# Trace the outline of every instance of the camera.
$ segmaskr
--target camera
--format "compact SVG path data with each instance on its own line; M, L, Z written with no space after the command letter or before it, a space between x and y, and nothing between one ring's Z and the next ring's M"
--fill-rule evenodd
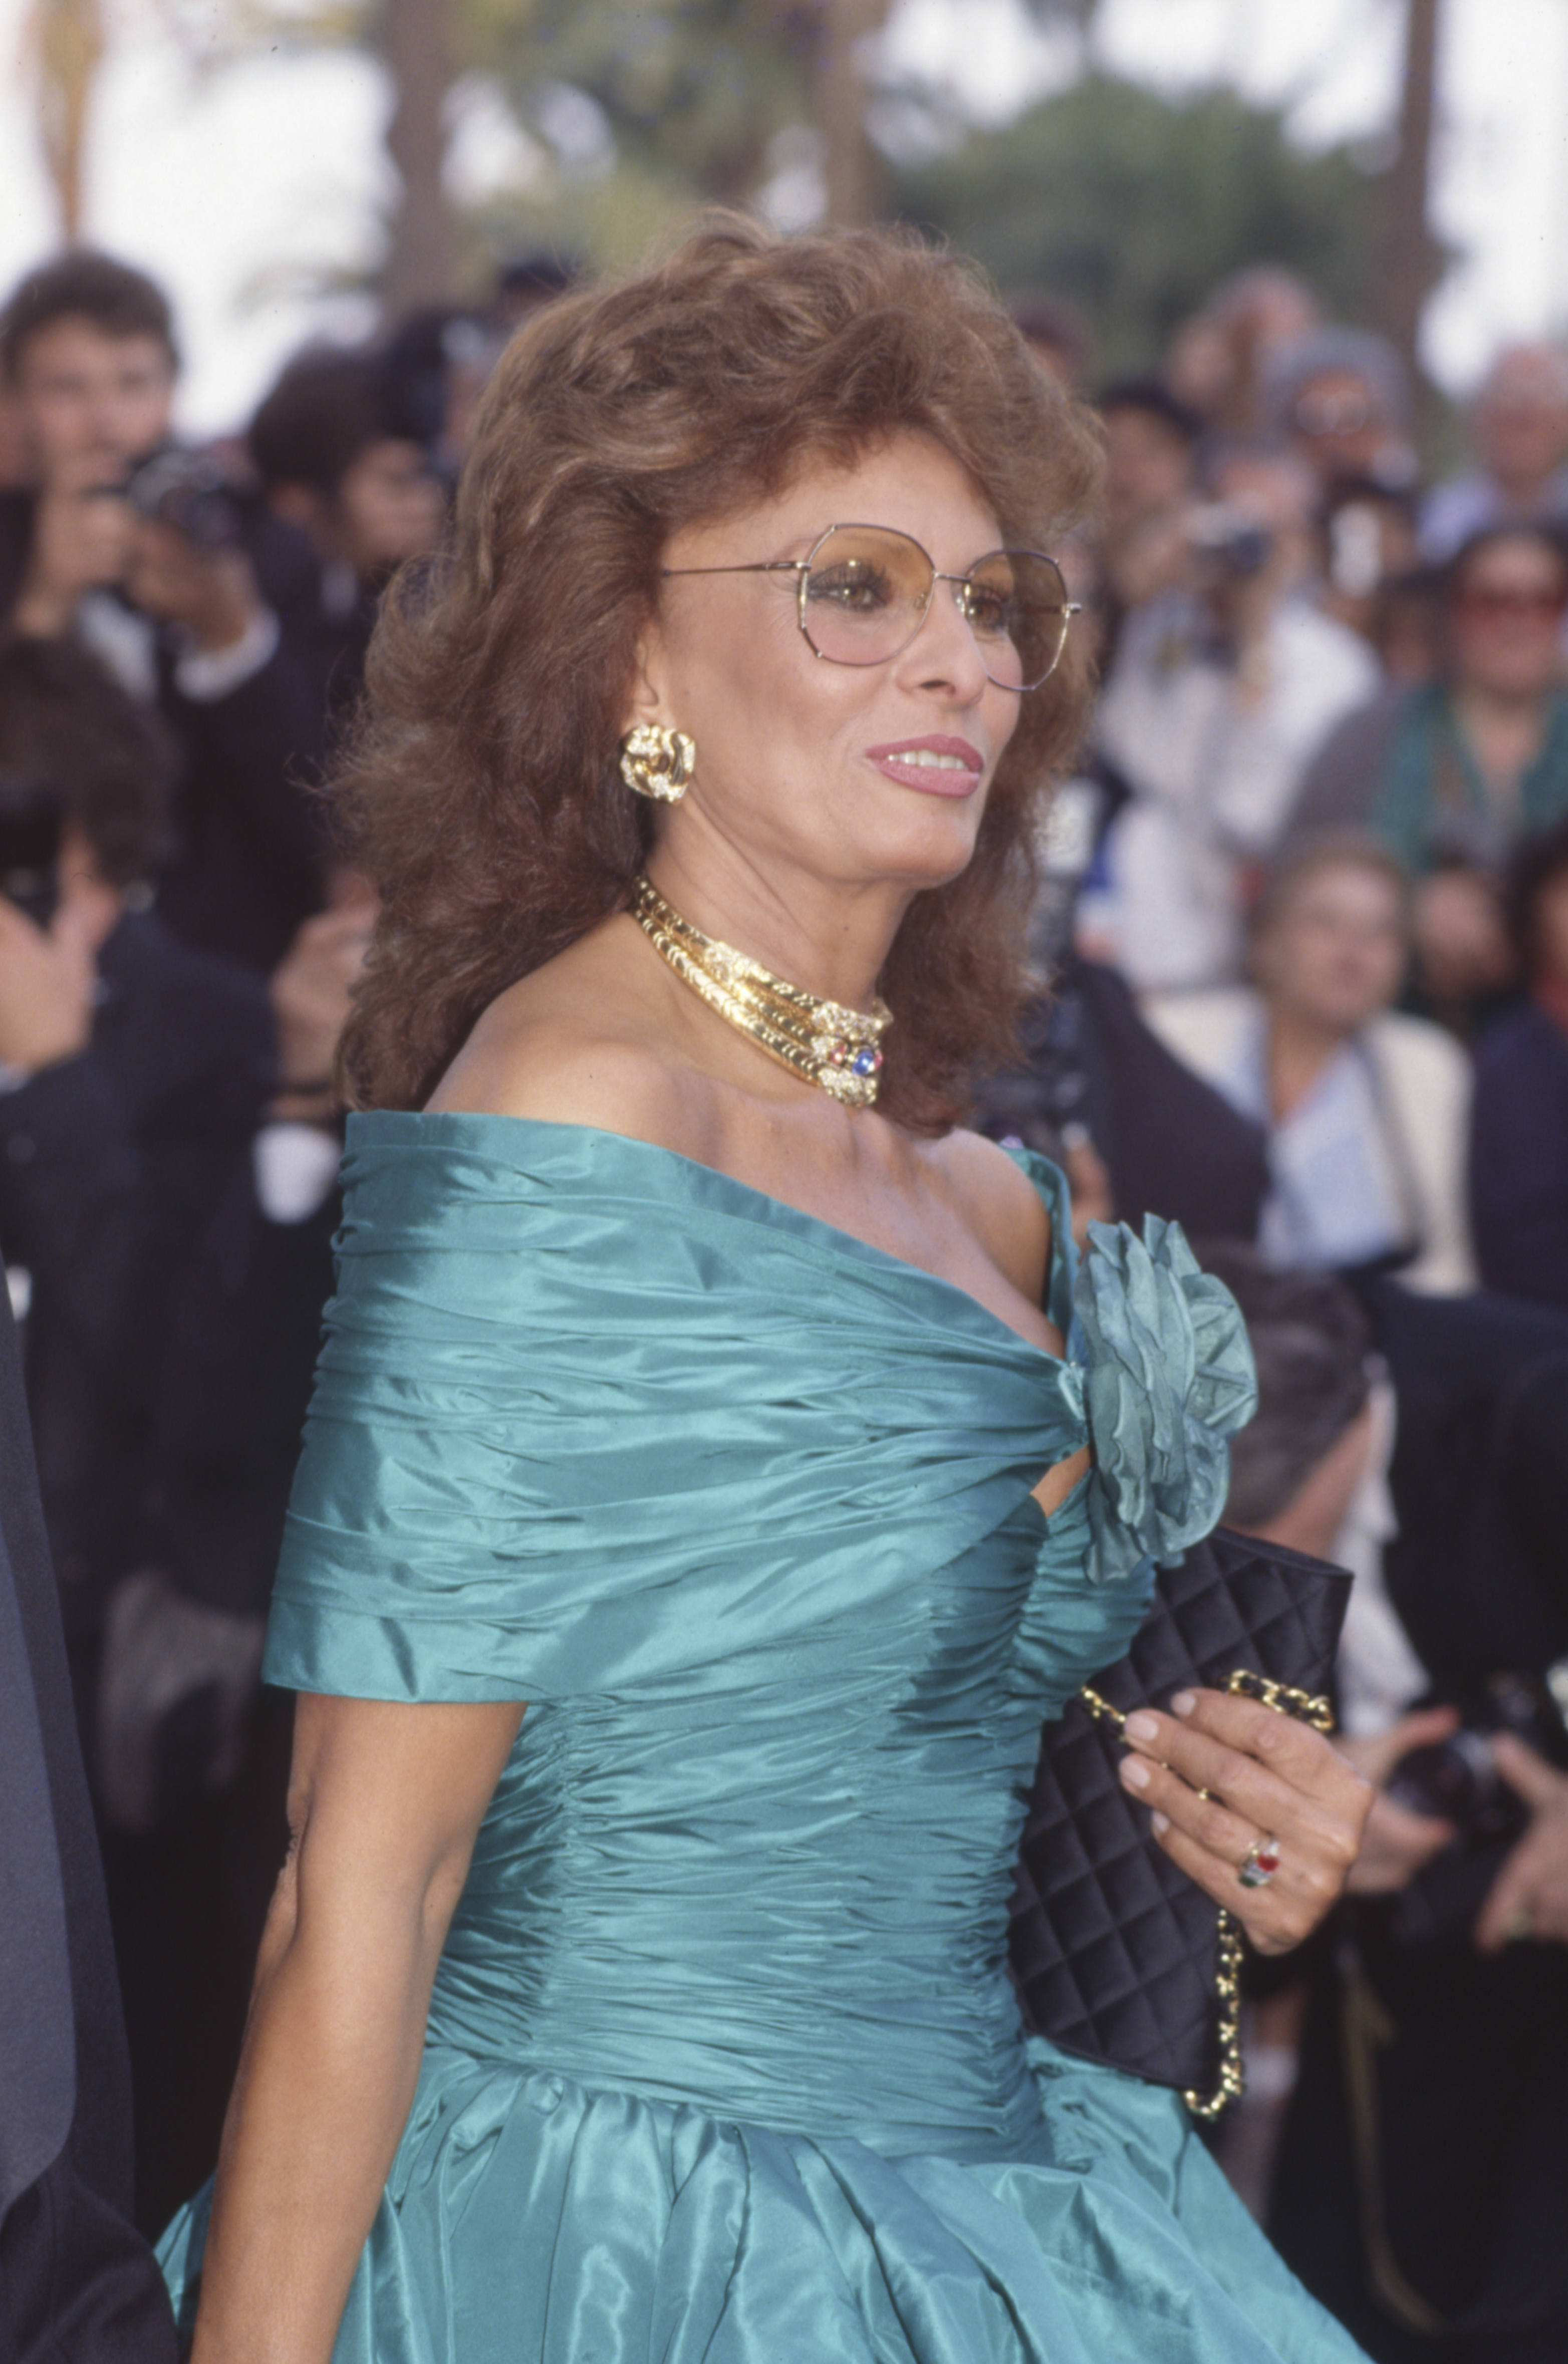
M234 547L241 540L245 512L239 495L219 467L205 453L172 443L161 447L137 463L120 492L123 498L140 515L170 527L200 550L217 552Z
M1554 1764L1562 1764L1568 1750L1564 1722L1549 1684L1517 1673L1491 1677L1481 1698L1471 1705L1461 1726L1446 1739L1411 1751L1396 1765L1386 1787L1389 1797L1413 1812L1452 1823L1463 1836L1475 1840L1516 1834L1525 1825L1525 1808L1498 1769L1490 1739L1498 1733L1511 1733Z
M1260 574L1268 563L1273 547L1269 530L1248 512L1222 502L1203 504L1192 513L1188 529L1189 544L1195 557L1207 561L1225 575L1245 581Z

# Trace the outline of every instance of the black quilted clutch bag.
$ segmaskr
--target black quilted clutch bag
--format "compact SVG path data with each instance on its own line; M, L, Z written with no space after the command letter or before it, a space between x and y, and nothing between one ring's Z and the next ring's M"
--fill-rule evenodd
M1220 1529L1158 1575L1152 1606L1127 1656L1071 1701L1061 1722L1047 1727L1021 1845L1009 1937L1010 1960L1028 2025L1064 2049L1182 2091L1195 2113L1210 2116L1240 2093L1238 1982L1242 1945L1237 1924L1168 1858L1152 1837L1147 1814L1118 1779L1120 1716L1141 1705L1162 1706L1186 1686L1240 1689L1329 1729L1326 1690L1348 1600L1351 1575L1321 1561Z

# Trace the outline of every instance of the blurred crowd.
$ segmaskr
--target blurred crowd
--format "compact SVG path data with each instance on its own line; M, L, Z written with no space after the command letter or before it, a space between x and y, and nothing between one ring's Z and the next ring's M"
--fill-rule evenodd
M1018 1065L978 1087L983 1128L1056 1155L1073 1178L1079 1219L1176 1217L1237 1292L1254 1334L1263 1400L1236 1455L1232 1522L1352 1567L1357 1578L1338 1681L1343 1729L1382 1792L1356 1894L1326 1937L1251 2002L1255 2107L1230 2150L1291 2262L1378 2358L1529 2364L1568 2349L1568 352L1543 343L1499 351L1464 411L1465 465L1424 482L1415 386L1379 337L1327 320L1296 280L1262 268L1222 286L1148 375L1096 385L1081 323L1044 294L1013 305L1035 356L1098 409L1107 467L1102 516L1060 552L1101 681L1089 737L1042 833L1031 1002ZM341 1119L335 1047L374 915L372 893L336 852L323 783L358 702L379 598L394 570L437 547L478 396L506 337L570 283L552 260L520 260L481 304L419 314L372 345L302 351L234 439L195 450L176 439L177 329L160 288L110 257L76 251L29 273L0 316L0 1221L132 2041L142 2220L156 2228L210 2169L262 1915L282 1850L287 1705L258 1687L265 1606L331 1267Z

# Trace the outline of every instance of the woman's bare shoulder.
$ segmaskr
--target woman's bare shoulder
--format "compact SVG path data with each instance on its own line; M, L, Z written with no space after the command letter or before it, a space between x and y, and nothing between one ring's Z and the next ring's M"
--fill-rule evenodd
M504 991L484 1012L427 1104L430 1111L498 1114L613 1131L680 1149L691 1129L691 1076L647 1021L635 993L623 984L618 945L603 942L608 931L599 931Z
M1041 1300L1051 1252L1052 1232L1050 1214L1034 1184L1005 1150L975 1132L959 1129L930 1143L926 1155L991 1260L1032 1304Z

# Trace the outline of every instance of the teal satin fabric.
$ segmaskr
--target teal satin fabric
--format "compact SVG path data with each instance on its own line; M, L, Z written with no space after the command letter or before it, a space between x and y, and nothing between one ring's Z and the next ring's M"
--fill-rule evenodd
M1139 2353L1174 2358L1340 2358L1355 2352L1296 2288L1221 2185L1173 2097L1024 2045L1004 1962L1010 1873L1042 1718L1124 1647L1147 1602L1151 1559L1212 1524L1223 1492L1223 1434L1251 1410L1251 1370L1234 1310L1170 1232L1098 1237L1077 1292L1059 1176L1028 1160L1057 1221L1051 1311L1091 1366L1035 1349L959 1290L705 1167L618 1135L497 1118L376 1114L351 1124L340 1267L272 1615L267 1674L294 1688L397 1700L524 1699L529 1707L484 1823L437 1978L421 2086L344 2322L338 2358L438 2364L630 2364L633 2358L970 2364ZM1029 1489L1092 1436L1098 1466L1046 1527ZM198 2206L165 2236L165 2270L188 2304L204 2233Z

